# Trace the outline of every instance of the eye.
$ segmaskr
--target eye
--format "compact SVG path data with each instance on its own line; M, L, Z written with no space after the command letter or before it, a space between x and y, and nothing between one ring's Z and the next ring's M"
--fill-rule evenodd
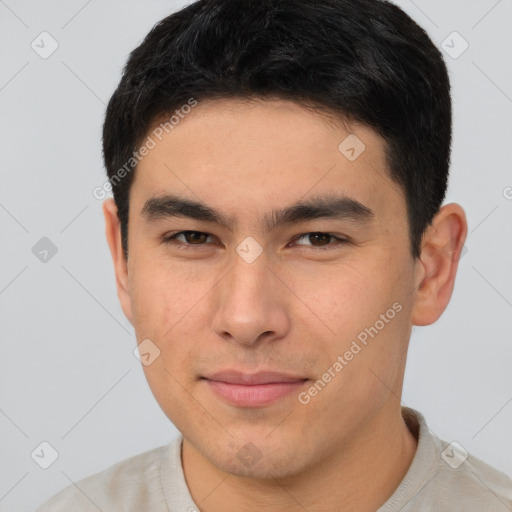
M319 232L312 232L301 235L293 241L297 245L310 245L310 246L321 250L330 248L330 246L337 246L341 244L348 243L348 240L341 238L329 233Z
M350 243L347 239L341 238L330 233L320 232L309 232L301 235L295 238L289 245L309 246L317 250L323 250L330 249L343 244ZM215 237L205 232L187 230L168 234L163 239L164 243L174 245L180 248L187 248L191 246L198 246L203 247L212 242Z
M209 235L208 233L196 231L181 231L173 234L169 234L164 237L164 242L171 244L177 241L185 245L204 245L212 235Z

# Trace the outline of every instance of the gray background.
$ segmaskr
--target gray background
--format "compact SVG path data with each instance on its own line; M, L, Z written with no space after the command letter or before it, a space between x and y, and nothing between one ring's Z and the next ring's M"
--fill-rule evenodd
M147 386L140 364L132 353L137 341L117 302L112 266L104 237L101 203L93 197L92 190L105 182L101 158L100 137L105 105L118 82L126 58L156 21L185 4L180 1L0 0L0 96L1 158L0 215L1 252L0 279L0 380L0 511L28 511L65 486L129 456L168 442L178 434L159 408ZM443 0L405 0L397 2L428 31L436 45L450 44L452 55L464 48L453 32L457 31L470 45L457 59L445 54L452 81L455 124L451 179L447 200L462 203L467 213L470 231L451 303L442 318L434 326L414 328L402 402L423 412L433 431L448 441L457 440L467 451L512 475L512 343L512 285L511 258L512 176L510 160L512 101L512 0L447 1ZM49 442L60 455L48 469L42 469L30 456L43 440ZM43 51L51 50L51 41L38 35L47 30L60 47L45 60L31 46L32 40ZM46 236L57 247L57 254L44 253ZM38 463L49 462L50 450L39 449Z

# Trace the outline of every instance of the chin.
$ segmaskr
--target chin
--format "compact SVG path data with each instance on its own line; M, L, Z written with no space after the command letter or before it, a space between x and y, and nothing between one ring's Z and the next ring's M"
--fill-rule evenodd
M211 450L206 450L202 453L210 462L223 471L235 476L261 480L280 479L292 476L304 470L306 465L303 461L297 460L297 451L291 442L288 444L277 441L279 445L275 446L276 441L261 438L252 441L248 440L237 442L231 440L228 446L224 447L217 445ZM300 455L304 458L304 451Z

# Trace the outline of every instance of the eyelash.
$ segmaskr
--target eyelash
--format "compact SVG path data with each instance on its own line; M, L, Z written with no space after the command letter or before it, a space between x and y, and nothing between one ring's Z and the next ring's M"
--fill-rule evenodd
M203 235L214 236L204 232L189 230L168 234L163 238L163 242L167 244L175 244L181 249L187 249L194 246L204 247L206 243L197 244L193 244L176 240L178 236L191 233ZM293 242L294 242L310 235L326 235L331 237L336 243L330 243L324 246L319 246L309 245L313 250L328 250L337 246L349 243L349 240L339 237L327 232L308 232L294 237ZM297 244L303 246L308 246L307 244Z

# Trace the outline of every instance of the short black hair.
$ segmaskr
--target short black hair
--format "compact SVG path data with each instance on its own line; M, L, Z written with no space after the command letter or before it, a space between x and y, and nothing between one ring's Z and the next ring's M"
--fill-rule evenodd
M424 30L396 5L383 0L198 0L158 22L128 58L121 80L108 105L103 130L103 155L118 211L125 257L127 258L129 192L138 159L133 157L155 121L194 101L228 98L284 99L325 109L342 119L361 122L375 130L385 140L386 158L391 178L402 187L406 199L411 256L419 258L422 237L444 200L449 174L452 120L449 76L443 57Z

